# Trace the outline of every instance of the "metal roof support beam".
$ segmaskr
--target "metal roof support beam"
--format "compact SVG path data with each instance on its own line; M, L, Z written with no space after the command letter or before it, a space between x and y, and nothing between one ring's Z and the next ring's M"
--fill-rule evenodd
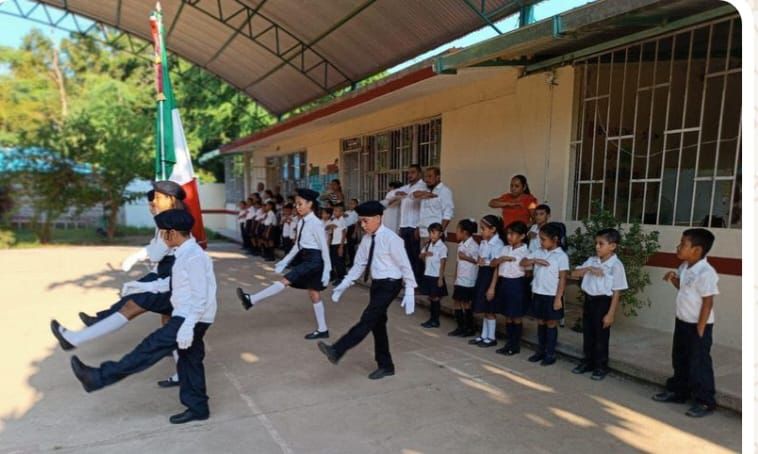
M693 25L713 19L736 13L735 8L730 5L726 5L721 7L691 16L646 30L583 49L561 56L534 63L526 66L525 73L534 73L552 67L570 63L577 59L598 53L604 52L617 47L623 47L630 43L636 42L675 30Z
M496 26L485 11L485 0L482 0L481 5L481 10L474 5L468 0L463 0L464 3L488 25L499 35L502 35L502 31Z
M519 27L523 27L527 25L531 24L535 22L534 9L533 5L529 4L531 5L526 5L522 6L519 12Z

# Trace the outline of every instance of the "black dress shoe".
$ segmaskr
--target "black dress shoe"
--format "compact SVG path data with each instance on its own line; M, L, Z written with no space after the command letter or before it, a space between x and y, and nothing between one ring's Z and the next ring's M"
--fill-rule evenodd
M609 372L605 369L600 368L594 370L590 378L596 381L600 381L604 379L608 373Z
M686 397L671 391L665 390L651 397L653 400L659 402L665 402L682 403L686 402Z
M333 346L329 345L322 341L318 341L318 346L319 350L326 356L331 363L337 364L339 360L337 353Z
M507 355L508 351L510 351L510 347L507 345L505 345L505 346L496 350L497 355L498 354Z
M588 363L582 362L574 368L573 368L571 372L575 374L583 374L592 371L593 369Z
M511 347L504 353L506 357L507 356L512 356L520 353L520 348L517 348Z
M249 294L245 293L242 289L238 287L236 290L236 293L238 297L241 302L244 309L248 310L253 307Z
M379 368L374 371L368 375L368 378L372 380L376 380L381 379L388 376L392 376L396 375L394 369L380 368Z
M473 345L477 345L481 343L484 339L481 337L477 337L468 341L468 344Z
M80 320L87 326L89 327L98 322L98 318L97 317L93 317L83 312L79 312L78 316L79 316Z
M714 407L699 403L696 403L692 406L691 406L685 414L690 417L699 418L713 413Z
M439 321L436 321L431 319L419 325L425 328L438 328L441 326L440 325Z
M531 355L528 359L529 362L538 362L544 359L545 357L544 353L536 352L535 354Z
M63 336L60 331L61 327L57 320L51 320L50 325L51 330L53 335L58 341L61 347L64 351L68 351L72 350L76 348L73 344L69 343Z
M304 336L305 339L310 340L325 338L329 338L329 330L321 332L316 330L315 332L309 333Z
M448 336L457 337L462 337L465 331L460 327L459 327L454 330L448 333Z
M82 363L75 354L71 358L70 363L75 376L80 382L86 392L90 393L101 388L98 384L96 374L97 376L97 370Z
M189 410L185 410L184 412L174 415L169 418L170 423L175 424L182 424L193 421L201 421L209 419L209 415L204 415L200 416L195 414Z
M486 339L476 345L481 348L487 348L494 347L498 344L496 340L488 339Z
M554 356L548 356L546 355L542 360L540 363L541 366L549 366L555 363L556 361L556 357Z
M173 377L169 377L168 379L157 381L157 385L162 388L166 388L175 387L180 385L180 382L177 380L173 380Z

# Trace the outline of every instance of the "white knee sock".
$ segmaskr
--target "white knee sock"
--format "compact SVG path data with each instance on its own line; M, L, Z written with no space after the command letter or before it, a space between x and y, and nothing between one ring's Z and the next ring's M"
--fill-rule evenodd
M323 332L328 330L326 323L325 316L325 311L324 306L322 300L317 303L313 304L313 307L318 326L318 331Z
M496 319L489 319L487 320L488 328L488 338L491 340L495 340L496 336Z
M179 356L177 350L173 350L172 353L172 355L175 361L175 363L178 363ZM177 382L179 380L178 376L178 372L175 372L169 379L175 382Z
M117 312L90 326L78 331L72 331L61 329L61 334L68 342L77 347L84 343L95 339L116 331L128 323L128 319L120 313Z
M254 304L264 299L275 295L285 289L285 285L280 282L276 282L271 285L256 293L250 295L251 303Z
M480 337L483 339L487 339L488 337L489 328L488 321L487 319L483 319L482 322L482 331Z

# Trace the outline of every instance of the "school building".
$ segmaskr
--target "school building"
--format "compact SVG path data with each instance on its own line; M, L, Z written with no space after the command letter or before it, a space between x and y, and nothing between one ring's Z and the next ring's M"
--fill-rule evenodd
M641 221L645 230L660 232L661 250L647 263L652 282L645 292L652 305L622 322L669 332L673 331L675 291L661 280L664 272L679 265L674 253L682 231L692 226L708 226L718 237L708 260L719 271L721 295L716 299L715 343L739 349L741 342L741 20L736 10L726 3L712 0L668 1L595 2L465 48L449 52L340 97L326 105L288 119L220 148L226 167L226 208L230 210L261 181L268 187L281 186L284 195L301 185L323 190L324 182L338 176L348 197L382 199L391 180L405 180L404 171L410 163L441 167L442 181L454 191L455 216L449 229L453 230L458 220L500 211L487 208L488 200L508 191L511 175L524 173L536 198L552 207L554 220L565 221L571 233L596 202L625 222ZM448 272L454 272L454 248ZM227 218L233 228L234 215Z

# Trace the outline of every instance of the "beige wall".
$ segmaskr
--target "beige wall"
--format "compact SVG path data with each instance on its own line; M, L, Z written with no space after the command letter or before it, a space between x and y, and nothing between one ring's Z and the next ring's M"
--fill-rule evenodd
M308 162L318 166L325 166L339 156L340 139L376 132L438 116L442 118L442 150L441 165L443 181L453 189L456 208L454 223L465 217L479 217L494 210L487 208L488 200L506 191L512 174L522 173L527 176L532 191L541 202L546 201L553 208L553 219L564 220L570 195L571 160L570 147L574 101L574 70L567 66L556 71L554 85L549 84L546 73L519 78L516 70L496 70L491 77L395 104L370 115L361 115L255 150L255 162L265 162L265 157L306 149ZM718 325L715 331L715 342L739 348L741 335L740 324L741 312L740 277L722 275L720 283L721 293L716 303ZM650 272L653 283L646 292L652 303L652 307L643 309L638 317L620 321L671 332L673 324L675 292L661 281L664 269L650 267ZM741 231L716 229L717 242L711 256L741 258ZM683 228L656 227L661 233L662 251L673 252ZM451 275L455 268L452 262L447 269Z

